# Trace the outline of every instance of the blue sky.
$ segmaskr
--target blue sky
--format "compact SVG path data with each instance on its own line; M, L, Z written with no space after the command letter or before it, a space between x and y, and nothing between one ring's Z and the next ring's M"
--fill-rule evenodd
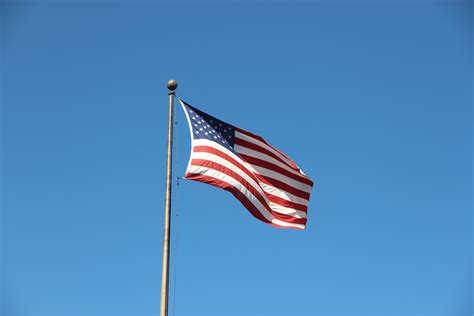
M1 135L2 139L1 282L1 316L158 315L159 308L165 168L167 97L166 81L173 77L180 83L176 94L195 106L223 120L261 135L296 161L315 182L306 231L276 229L257 221L228 193L200 183L184 181L174 185L170 315L472 315L472 5L467 2L430 1L280 2L137 2L125 1L9 1L2 3L2 90ZM174 177L182 176L188 159L190 142L184 114L176 107L175 162Z

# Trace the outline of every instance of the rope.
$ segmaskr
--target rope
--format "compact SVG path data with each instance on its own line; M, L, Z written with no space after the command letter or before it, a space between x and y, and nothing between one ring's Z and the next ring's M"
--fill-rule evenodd
M177 271L177 258L178 252L179 230L178 231L179 224L178 226L179 213L178 208L176 208L175 213L176 213L174 229L175 231L175 237L174 239L175 243L174 256L173 260L174 264L173 285L173 294L172 311L172 315L174 316L175 314L176 297ZM179 177L177 180L177 190L175 191L178 191L179 183Z
M179 220L178 222L179 216L179 187L180 181L179 183L180 178L178 176L177 178L174 205L175 221L173 230L175 235L173 239L174 241L174 249L173 254L174 252L173 261L174 265L173 282L173 291L172 312L172 316L176 315L175 314L176 292L177 268L178 244L179 238ZM178 123L176 119L175 113L173 113L174 120L173 124L175 125L175 140L178 144ZM174 170L174 174L176 174L176 170L179 169L179 162L178 155L174 155L175 159Z

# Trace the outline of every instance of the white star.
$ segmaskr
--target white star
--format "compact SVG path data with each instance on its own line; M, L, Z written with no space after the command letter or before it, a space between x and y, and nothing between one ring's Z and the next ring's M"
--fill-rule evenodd
M204 128L199 128L200 131L204 130L202 129Z

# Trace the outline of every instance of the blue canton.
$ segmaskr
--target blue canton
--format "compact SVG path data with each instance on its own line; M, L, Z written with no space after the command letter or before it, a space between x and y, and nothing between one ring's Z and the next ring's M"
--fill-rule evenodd
M193 137L193 139L206 139L215 142L233 152L236 152L233 148L234 144L235 127L203 112L191 106L183 101L185 109L190 120Z

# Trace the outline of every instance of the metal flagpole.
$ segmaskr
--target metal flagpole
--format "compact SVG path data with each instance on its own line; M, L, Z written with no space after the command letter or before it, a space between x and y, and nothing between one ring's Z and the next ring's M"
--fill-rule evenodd
M174 80L169 80L167 84L169 91L169 103L168 126L167 160L167 166L165 199L164 218L164 227L163 248L162 271L161 297L160 312L160 316L168 316L168 301L169 279L169 263L170 229L170 219L172 179L172 165L173 119L173 100L177 86L177 82Z

